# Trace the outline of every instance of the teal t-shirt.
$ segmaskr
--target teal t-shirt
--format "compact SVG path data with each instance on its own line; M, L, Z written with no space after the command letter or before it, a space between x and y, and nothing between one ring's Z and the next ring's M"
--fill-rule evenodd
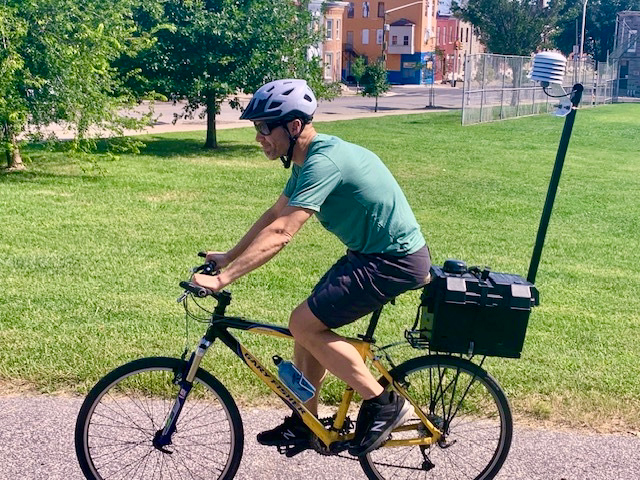
M411 254L426 245L420 228L404 194L392 174L378 157L371 151L333 136L319 134L314 137L302 167L293 163L292 172L283 192L288 199L288 205L313 210L323 226L338 237L349 249L367 254L384 253L395 255Z

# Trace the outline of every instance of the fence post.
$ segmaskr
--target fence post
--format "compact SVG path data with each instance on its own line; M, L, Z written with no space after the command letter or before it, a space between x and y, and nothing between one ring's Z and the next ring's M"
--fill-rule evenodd
M502 57L502 63L503 67L502 80L501 99L500 118L501 120L504 119L504 91L505 87L506 69L506 61L507 57L505 56L506 57Z
M483 109L485 97L485 88L486 70L486 66L487 54L483 54L483 70L482 77L481 92L480 115L480 123L482 123L483 119Z

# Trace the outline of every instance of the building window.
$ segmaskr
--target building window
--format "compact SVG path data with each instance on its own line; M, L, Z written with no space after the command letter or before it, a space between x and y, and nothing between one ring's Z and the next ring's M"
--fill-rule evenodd
M340 40L341 36L341 24L340 19L337 19L336 22L336 40Z
M450 26L449 29L449 43L452 43L453 41L453 27Z
M391 44L395 46L396 44L397 46L397 42L398 38L397 35L393 35L392 38Z
M354 44L353 37L353 31L347 31L346 36L346 41L347 45L350 45L352 49L353 47L353 42Z
M370 11L369 8L369 3L370 2L366 1L364 2L363 3L363 18L368 18L369 16Z
M377 29L376 32L376 44L381 45L382 45L384 36L383 35L383 29Z
M405 35L403 39L403 44L404 46L408 46L409 44L409 36Z
M354 18L355 4L354 2L349 2L349 4L347 8L347 18Z
M326 22L326 39L329 40L333 39L333 20L331 19L327 19Z
M436 31L436 42L439 44L441 44L440 37L440 26L437 26Z
M631 42L632 38L636 36L637 34L637 30L629 30L628 39L629 44L629 48L627 49L627 53L635 53L636 51L637 42L638 41L634 40Z
M384 18L385 14L385 7L384 2L378 2L378 17L383 18Z
M468 44L469 40L469 29L467 26L466 31L466 41Z
M330 80L332 80L332 74L333 54L331 53L325 53L325 64L324 75L325 79Z
M369 30L367 29L363 29L362 32L362 44L364 45L368 45L369 43Z

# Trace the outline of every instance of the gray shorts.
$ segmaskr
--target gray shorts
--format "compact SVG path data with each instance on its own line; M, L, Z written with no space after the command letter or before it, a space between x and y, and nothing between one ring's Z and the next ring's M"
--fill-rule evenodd
M399 258L388 254L364 254L350 250L332 266L316 285L307 301L311 312L327 326L332 329L348 324L376 310L403 292L420 287L426 284L431 264L428 247L426 246L416 252Z

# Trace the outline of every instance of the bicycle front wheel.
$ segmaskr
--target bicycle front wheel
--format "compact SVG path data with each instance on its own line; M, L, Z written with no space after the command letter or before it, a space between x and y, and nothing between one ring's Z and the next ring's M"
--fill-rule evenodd
M175 358L156 357L135 360L112 371L96 384L85 399L78 416L75 432L76 453L83 473L90 480L121 480L190 479L233 479L239 465L243 447L243 426L237 407L226 388L208 372L199 369L194 380L193 387L180 414L171 444L161 450L153 446L154 435L162 428L180 389L176 379L182 375L186 362Z
M497 474L506 459L512 439L512 417L506 396L495 380L479 366L462 358L444 355L434 355L411 359L390 371L393 378L406 385L407 392L420 407L427 418L443 433L443 437L436 443L426 446L384 446L360 458L361 465L369 479L380 480L401 478L422 479L491 480ZM400 431L392 433L392 440L423 438L432 436L415 414Z

